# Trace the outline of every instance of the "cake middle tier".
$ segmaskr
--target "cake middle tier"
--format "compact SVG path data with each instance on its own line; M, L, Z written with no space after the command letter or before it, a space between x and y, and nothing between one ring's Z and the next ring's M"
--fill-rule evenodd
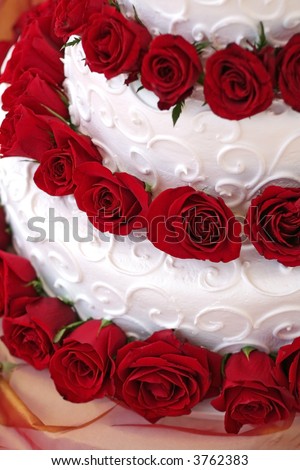
M280 100L274 101L269 109L250 118L234 121L223 119L213 114L203 102L200 89L196 90L192 97L187 99L182 113L174 127L172 119L172 111L160 111L157 107L157 99L154 94L144 89L139 91L139 81L126 86L122 75L108 81L100 74L91 72L85 64L85 56L81 43L66 48L65 63L65 85L70 101L70 111L72 122L98 146L104 157L104 165L111 169L127 172L150 184L154 197L167 188L189 185L198 190L204 190L214 196L221 196L230 207L238 214L244 215L253 197L266 186L273 184L285 186L299 186L300 178L299 154L300 142L300 114L287 106Z
M143 339L154 331L172 327L192 342L220 352L234 352L247 345L252 345L266 351L274 351L283 344L288 343L300 335L300 267L288 268L275 261L269 261L262 258L250 244L243 243L240 259L227 263L213 263L206 261L177 259L158 250L140 233L133 233L126 237L119 237L90 228L85 214L78 209L73 196L52 197L38 189L33 181L33 176L38 164L20 157L11 157L0 160L1 199L6 208L17 251L32 262L43 281L49 293L72 300L82 318L104 318L113 320L129 334Z

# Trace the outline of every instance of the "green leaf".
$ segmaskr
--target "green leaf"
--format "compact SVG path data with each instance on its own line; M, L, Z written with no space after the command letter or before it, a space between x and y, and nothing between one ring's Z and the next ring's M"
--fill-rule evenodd
M57 113L53 110L47 106L41 103L41 106L45 108L50 114L59 119L63 122L70 127L70 122L65 119L59 114Z
M134 12L134 18L136 22L143 26L144 26L143 22L140 19L137 13L137 11L134 5L132 5Z
M145 183L145 191L151 193L152 193L152 187L149 183Z
M260 50L264 47L268 45L268 42L265 33L264 26L262 22L260 22L259 25L259 39L257 43L256 44L257 49Z
M71 307L75 306L74 305L74 302L69 299L68 299L64 297L59 297L57 298L65 304Z
M226 363L231 355L231 353L227 353L229 354L225 354L222 359L221 366L221 373L223 377L225 374L225 369Z
M242 352L244 353L247 358L248 360L249 358L249 357L252 351L256 350L256 348L252 346L247 346L243 348L242 347Z
M175 105L173 109L172 114L173 126L175 126L181 114L185 103L183 102L185 101L181 101Z
M121 11L119 4L117 0L109 0L109 5L116 8L118 12L122 12Z
M206 50L206 48L211 46L211 42L207 41L205 42L194 42L193 44L196 49L197 53L200 55L205 48Z
M269 354L269 355L275 362L278 354L278 352L274 351L273 351Z
M39 279L35 279L26 285L26 287L30 287L30 286L34 288L39 296L44 296L46 295L43 287L42 281Z
M75 322L65 326L60 329L55 335L53 341L54 344L56 344L60 342L62 340L66 333L69 333L83 324L88 320L81 320L76 322Z
M75 39L64 44L61 48L61 50L66 49L64 48L72 46L76 45L81 42L81 38L80 37L76 37Z

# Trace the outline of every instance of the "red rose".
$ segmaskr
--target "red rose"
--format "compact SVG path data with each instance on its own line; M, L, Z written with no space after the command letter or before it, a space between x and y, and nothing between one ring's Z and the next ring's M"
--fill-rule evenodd
M277 55L280 49L281 48L276 48L270 45L267 45L258 50L254 50L254 51L257 56L262 62L264 66L271 78L273 90L277 89L278 77L278 64Z
M275 259L286 266L300 266L300 234L299 230L300 224L300 188L285 188L277 186L269 186L259 195L251 201L251 205L247 213L245 221L244 231L258 252L267 259Z
M294 109L300 112L300 34L295 34L281 50L278 56L279 66L279 87L284 101Z
M69 118L68 108L62 98L63 94L62 90L52 85L51 85L36 74L29 70L24 73L5 90L2 96L2 106L3 110L8 111L14 106L21 104L30 109L36 114L53 114L53 112L59 115L65 119ZM47 108L51 110L49 112Z
M3 341L13 355L22 359L37 369L41 370L47 367L51 357L56 349L58 349L58 345L53 344L54 337L60 329L78 320L77 314L72 308L56 298L51 298L41 297L37 298L19 297L10 303L11 316L4 316L3 321Z
M221 261L226 262L236 259L239 255L241 246L241 225L235 218L232 212L225 204L221 198L216 198L187 186L165 190L155 198L150 206L148 214L148 236L151 242L159 249L173 256L180 258L192 258L217 262Z
M284 372L288 378L289 385L289 389L295 399L296 403L296 407L297 411L300 411L300 338L296 338L293 343L282 347L279 349L276 361L276 363Z
M105 0L59 0L56 7L54 15L55 19L55 34L66 42L71 35L81 35L86 25L89 21L90 16L94 13L101 12L103 7L108 2Z
M118 351L116 362L116 398L124 402L127 406L143 416L149 421L154 422L165 416L178 416L190 413L192 408L205 398L216 394L221 384L221 356L204 349L179 340L171 330L164 330L155 333L145 341L134 341L128 344Z
M92 71L104 74L108 80L122 73L128 73L130 77L127 82L135 79L140 68L142 58L146 51L151 40L151 36L146 28L138 22L126 19L116 8L104 5L102 13L92 15L88 28L85 29L82 36L82 43L86 56L86 63Z
M252 52L243 48L236 44L229 44L226 49L215 52L207 59L204 83L204 90L205 100L215 114L223 118L233 120L239 120L253 115L263 111L271 105L273 98L273 92L272 79L261 60Z
M115 367L114 358L117 352L126 342L126 337L122 330L113 324L102 326L101 320L90 320L75 329L63 342L62 347L55 352L50 362L50 370L51 376L59 393L67 400L77 403L85 402L108 395L110 396L114 394L113 376L115 371Z
M11 235L9 227L6 221L6 215L3 207L1 205L0 208L0 250L6 250L9 246L11 243Z
M36 115L33 111L20 104L12 108L7 114L1 125L0 132L0 144L1 152L3 157L14 156L23 156L39 160L42 154L53 147L52 131L50 125L54 118ZM32 132L34 128L34 145L32 145Z
M141 74L141 82L145 88L154 92L159 98L158 106L160 110L167 109L191 95L193 88L203 71L201 63L195 47L190 44L182 37L169 34L160 35L153 39L148 52L143 59Z
M78 206L82 211L86 212L90 221L96 228L102 232L108 232L120 235L128 235L132 230L143 228L146 224L146 215L150 201L150 193L146 191L144 183L128 173L113 173L99 163L93 162L89 163L85 163L75 170L74 181L77 186L74 193L75 198Z
M28 260L14 254L0 251L0 316L9 309L9 304L11 300L22 296L36 297L36 292L31 283L37 279L37 277L34 269Z
M50 38L44 34L38 21L34 19L27 27L20 39L15 45L12 55L0 79L1 82L12 83L26 71L29 69L38 74L43 79L56 85L60 85L64 79L63 64L61 60L62 54L57 48Z
M58 119L51 120L51 131L53 143L53 148L43 153L40 157L40 163L34 175L34 180L39 188L51 195L60 196L68 195L74 193L75 185L73 178L75 168L82 163L93 160L101 162L102 158L96 147L92 143L91 139L85 135L79 134L72 129L67 125Z
M223 389L220 395L212 401L212 405L219 411L225 411L225 428L228 433L238 433L242 426L248 424L255 426L272 423L289 418L294 408L294 399L287 389L287 381L283 373L276 368L274 361L265 353L257 351L253 351L248 355L243 352L231 355L225 365Z

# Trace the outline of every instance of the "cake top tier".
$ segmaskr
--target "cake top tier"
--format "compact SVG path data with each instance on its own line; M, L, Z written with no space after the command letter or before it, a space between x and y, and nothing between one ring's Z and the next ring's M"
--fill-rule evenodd
M127 15L132 15L135 7L140 19L154 35L169 33L181 35L190 41L200 41L206 38L218 45L223 45L232 42L240 43L245 37L249 39L257 37L257 26L259 22L263 22L269 38L276 45L282 44L292 35L300 31L300 0L163 0L118 0L122 9Z

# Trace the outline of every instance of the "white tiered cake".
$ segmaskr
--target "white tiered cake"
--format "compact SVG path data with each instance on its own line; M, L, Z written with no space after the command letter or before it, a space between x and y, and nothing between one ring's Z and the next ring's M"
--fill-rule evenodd
M10 155L1 160L1 196L12 230L16 251L31 261L49 294L70 299L82 319L101 318L113 321L133 338L144 339L157 330L173 329L190 342L221 354L238 353L242 348L250 346L266 353L273 353L300 336L300 266L283 264L276 259L265 259L246 236L242 235L240 255L226 263L199 259L183 259L158 249L147 237L144 229L122 235L91 229L87 215L78 208L73 194L58 197L42 191L34 182L34 174L41 163L28 159L28 155ZM90 70L85 61L84 42L79 40L76 31L69 40L73 45L65 48L64 63L64 87L70 103L69 108L72 125L89 137L102 155L103 163L112 173L119 172L131 174L150 187L153 200L172 188L190 187L199 192L203 191L216 200L221 198L237 220L243 224L252 201L268 187L299 188L300 166L298 159L300 144L300 115L277 94L269 108L241 120L225 119L214 114L205 100L202 82L195 84L175 125L172 120L172 109L158 110L158 99L152 91L141 89L139 79L125 85L126 74L122 73L108 80L105 75ZM189 42L209 42L208 51L203 53L204 63L212 52L211 48L221 50L233 42L244 48L257 41L259 24L263 23L268 45L282 48L292 36L300 32L300 10L298 0L275 0L270 2L241 0L174 0L170 1L122 0L117 3L123 15L134 21L138 18L154 37L167 34L179 35ZM235 446L219 440L217 447ZM288 448L289 444L280 442L274 445ZM250 445L260 447L257 440ZM300 443L292 443L294 449Z

